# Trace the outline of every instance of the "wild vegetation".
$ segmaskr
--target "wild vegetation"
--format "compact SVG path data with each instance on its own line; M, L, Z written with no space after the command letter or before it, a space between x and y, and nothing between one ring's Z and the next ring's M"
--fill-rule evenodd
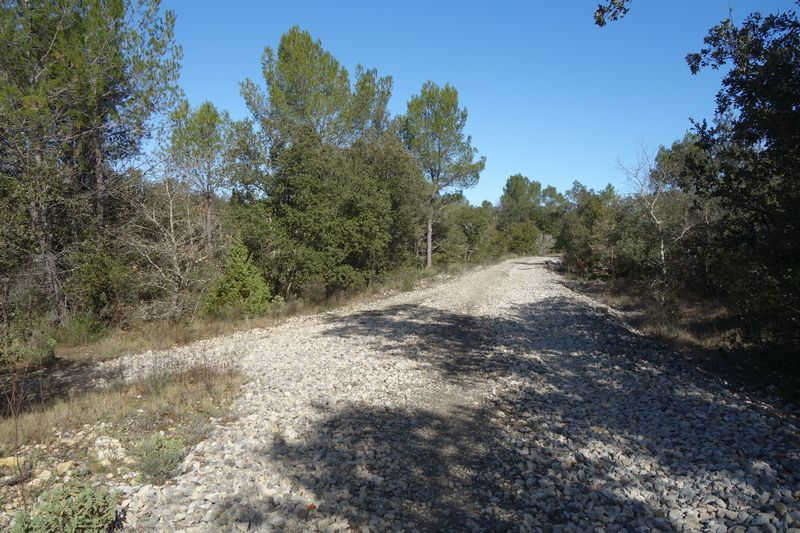
M96 341L112 329L121 332L163 320L175 324L264 316L290 301L320 302L335 295L356 292L410 269L490 260L507 253L564 252L566 269L578 275L632 281L658 304L660 318L669 318L684 295L711 299L736 312L738 341L759 345L797 345L800 305L797 162L798 146L798 18L793 12L750 17L737 27L727 20L711 29L700 52L686 55L691 72L728 65L712 123L696 122L683 138L625 169L636 190L622 196L611 186L595 192L577 182L564 194L519 174L509 177L498 205L470 206L461 192L477 182L485 164L466 131L468 114L454 86L427 81L408 103L406 115L391 116L387 107L392 91L392 78L359 65L352 74L308 32L295 26L283 35L277 48L263 51L263 83L248 79L239 85L250 116L237 121L208 101L192 109L177 86L182 50L174 39L175 16L155 2L120 2L7 2L2 9L3 73L0 90L0 207L7 216L0 231L2 337L0 357L5 365L47 363L58 346ZM595 19L599 25L624 17L631 2L614 2L599 6Z
M247 320L277 313L296 302L319 303L399 278L413 281L424 269L489 261L507 254L562 253L564 269L580 277L607 280L631 288L648 301L656 322L680 325L689 302L702 302L721 312L729 325L726 347L743 347L798 376L797 348L800 344L800 54L800 21L793 11L764 16L755 13L737 25L727 19L711 29L700 51L686 56L690 72L727 67L712 121L695 121L684 137L625 168L635 192L622 195L611 185L597 192L577 182L563 193L519 173L508 178L498 204L470 205L462 191L476 184L486 164L467 133L468 113L454 86L427 81L408 102L405 115L391 116L392 77L359 65L350 73L321 43L299 27L290 28L262 57L263 80L243 80L239 86L250 116L236 120L210 102L191 107L177 83L182 51L174 38L175 16L156 0L3 1L0 18L0 182L0 366L6 369L52 365L57 349L149 328L188 328L214 320ZM613 0L594 13L598 26L624 17L631 2ZM178 439L142 443L142 457L149 457L146 448L176 450ZM162 476L178 455L151 460L154 477Z
M727 20L711 29L700 52L686 56L691 72L728 65L712 123L696 122L682 139L627 168L635 193L621 196L611 186L596 192L578 183L563 194L519 174L509 177L498 205L470 206L461 192L477 182L485 164L466 131L468 114L454 86L427 81L408 103L406 115L390 116L392 78L359 65L352 74L308 32L294 26L263 54L263 83L244 79L240 90L251 116L237 121L208 101L193 109L183 97L177 82L182 50L174 39L175 16L156 1L75 2L5 2L0 33L8 51L0 60L0 209L7 214L0 232L2 338L0 356L4 365L47 363L58 345L95 340L111 329L125 330L161 320L176 324L264 315L292 300L319 302L338 294L357 292L399 272L452 263L486 261L507 253L563 252L567 269L581 275L639 282L667 316L677 311L673 302L686 293L715 300L735 311L743 341L760 345L797 345L800 302L797 163L798 153L798 18L793 12L749 17L739 27ZM630 2L614 2L599 6L596 16L599 25L626 15Z
M712 300L727 309L727 318L736 325L733 343L757 348L756 357L776 362L782 379L798 373L797 348L800 337L800 280L798 268L800 233L800 183L797 178L800 148L800 21L794 10L770 15L751 14L738 25L727 19L710 29L701 51L685 56L690 70L694 75L704 68L728 68L716 99L716 113L712 121L693 121L691 131L682 139L660 149L653 160L644 158L627 171L638 189L631 197L620 198L610 192L573 194L579 207L570 214L574 222L564 226L578 227L583 240L562 240L569 269L587 274L600 274L637 282L646 287L666 315L677 313L677 299ZM631 2L615 0L599 7L595 17L599 25L625 16Z
M393 79L359 65L352 75L306 31L291 27L276 49L264 49L264 84L245 79L240 88L251 117L235 121L208 101L192 109L176 84L181 50L173 40L174 15L159 10L158 2L68 2L64 3L11 3L3 9L3 40L28 53L4 56L2 99L3 127L1 204L10 217L2 232L3 335L2 359L6 365L51 360L55 346L94 340L110 329L132 329L154 321L180 323L262 316L288 301L320 302L335 295L362 290L399 272L455 262L484 261L511 250L521 252L547 251L531 222L521 226L528 213L507 224L493 206L470 207L460 190L475 184L484 165L465 130L468 116L454 87L427 82L409 103L407 115L391 117L387 109Z

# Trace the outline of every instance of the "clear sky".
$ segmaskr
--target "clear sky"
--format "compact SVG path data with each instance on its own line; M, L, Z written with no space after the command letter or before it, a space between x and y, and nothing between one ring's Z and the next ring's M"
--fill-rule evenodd
M756 9L766 13L794 7L792 0L635 0L627 17L602 29L593 24L593 13L599 0L530 1L522 2L369 1L277 2L233 0L164 0L164 6L177 14L176 40L185 48L181 82L192 106L208 100L238 119L248 115L239 91L239 82L249 76L263 85L259 63L264 46L277 47L281 34L295 24L307 30L351 72L360 63L395 79L390 111L402 114L410 97L428 80L455 85L469 114L466 132L472 135L474 145L487 157L487 165L478 185L465 193L473 203L498 200L507 176L518 172L561 190L569 189L574 179L596 189L611 183L623 192L630 188L617 162L633 163L643 148L652 151L681 137L690 126L689 118L711 118L722 73L708 70L692 77L683 57L699 49L709 28L727 16L730 7L737 22Z

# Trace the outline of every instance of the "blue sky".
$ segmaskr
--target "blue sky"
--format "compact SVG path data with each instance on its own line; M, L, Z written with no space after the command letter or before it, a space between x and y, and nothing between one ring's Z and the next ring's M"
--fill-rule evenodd
M503 2L375 2L290 2L182 0L164 0L163 5L177 14L176 38L184 49L181 83L192 105L208 100L238 119L248 114L239 93L239 81L249 77L263 84L259 61L265 45L276 48L282 33L295 24L311 32L351 73L359 62L395 79L390 111L402 114L408 100L427 80L454 85L470 114L466 130L488 163L478 185L465 193L473 203L498 200L507 176L519 172L564 191L576 180L596 189L611 183L623 192L630 188L617 162L633 163L643 148L652 151L683 136L689 127L689 118L711 118L722 73L708 70L692 77L685 62L685 53L698 50L709 28L727 16L729 5L737 22L756 9L766 13L794 7L792 0L706 0L634 1L629 16L602 29L594 25L592 16L598 0Z

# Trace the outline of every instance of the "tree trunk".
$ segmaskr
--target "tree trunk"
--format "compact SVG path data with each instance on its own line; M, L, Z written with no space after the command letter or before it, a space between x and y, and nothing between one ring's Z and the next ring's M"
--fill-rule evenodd
M106 185L103 164L103 155L99 133L95 139L95 176L96 198L96 211L99 223L102 228L104 221L106 197Z
M427 226L427 240L426 263L426 268L430 268L432 265L432 233L433 213L432 208L428 215Z
M666 298L667 276L667 269L664 238L663 233L659 232L660 234L660 249L661 273L662 277L661 284L659 292L659 300L662 307L665 305Z
M55 255L52 251L51 244L52 237L49 231L48 222L38 203L34 200L30 203L29 210L34 231L37 235L38 253L36 259L46 280L55 322L62 325L66 319L66 303L59 278Z
M205 236L206 246L210 248L212 243L213 233L213 225L212 202L212 193L208 189L205 193L205 226L204 230Z

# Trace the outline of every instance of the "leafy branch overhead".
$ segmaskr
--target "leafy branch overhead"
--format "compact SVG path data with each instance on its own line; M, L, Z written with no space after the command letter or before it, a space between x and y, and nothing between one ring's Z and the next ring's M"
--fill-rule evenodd
M597 26L603 27L609 22L617 21L622 18L628 13L631 0L609 0L604 4L599 4L594 14L594 19Z

